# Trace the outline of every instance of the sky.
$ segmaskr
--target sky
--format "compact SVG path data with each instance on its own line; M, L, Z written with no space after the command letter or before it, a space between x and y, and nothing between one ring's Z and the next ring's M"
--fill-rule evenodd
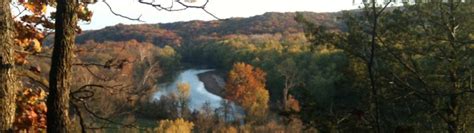
M200 20L216 20L212 16L199 9L188 9L184 11L173 12L159 11L149 5L145 5L138 3L138 0L108 0L108 2L115 12L132 18L136 18L141 15L141 20L146 22L131 21L114 15L104 3L99 0L99 2L88 6L94 13L91 23L81 23L81 27L87 30L100 29L108 26L112 26L120 23L125 24L161 23L165 23L181 21ZM354 9L358 6L353 4L352 0L210 0L206 8L207 10L222 19L237 17L248 17L262 14L266 12L292 12L301 11L324 12L334 12L342 10ZM157 1L167 1L162 4L167 5L172 0L154 0ZM204 1L199 0L193 5L199 5ZM153 0L143 0L149 2Z

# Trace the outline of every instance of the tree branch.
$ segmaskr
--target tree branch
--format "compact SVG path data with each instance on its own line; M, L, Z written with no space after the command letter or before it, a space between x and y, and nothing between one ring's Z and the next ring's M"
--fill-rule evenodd
M29 70L24 69L20 71L19 70L19 75L24 76L37 83L38 83L45 88L48 88L49 90L49 83L47 79L37 74L36 74Z
M77 90L73 92L70 93L71 97L71 103L75 110L79 112L80 122L82 132L85 132L85 129L93 129L86 126L83 120L83 116L80 111L78 104L80 104L84 110L94 118L104 121L111 124L125 126L123 127L128 127L139 128L138 126L131 124L126 124L118 122L116 122L108 118L101 116L93 111L94 110L90 109L86 101L87 99L92 98L95 94L92 90L88 90L85 88L103 88L101 89L110 88L114 88L122 85L108 86L101 85L95 84L88 84L81 87ZM86 93L85 96L76 96L79 94L83 94Z
M120 14L115 12L108 2L105 1L107 0L103 0L103 1L109 9L111 13L117 16L130 20L135 21L144 22L146 21L141 20L141 16L143 15L141 15L136 18L132 18L125 15Z
M172 8L176 7L174 5L174 0L171 1L173 1L171 5L168 7L164 7L163 5L155 3L155 0L151 1L152 2L147 2L142 0L138 0L139 3L152 6L153 7L160 11L161 10L170 11L168 12L178 11L182 11L190 8L199 9L203 10L205 12L214 18L218 20L220 20L221 19L214 14L210 12L206 9L207 4L208 6L209 0L205 0L207 1L202 5L197 6L193 5L189 5L185 3L180 0L176 0L176 4L177 3L184 8L174 9Z
M70 103L74 109L76 111L77 111L78 116L79 118L79 122L81 130L81 133L86 133L85 123L81 112L80 111L78 107L75 103L71 101Z

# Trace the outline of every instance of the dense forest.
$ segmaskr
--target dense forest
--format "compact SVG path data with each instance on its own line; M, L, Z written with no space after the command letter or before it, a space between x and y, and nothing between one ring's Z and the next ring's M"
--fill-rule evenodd
M297 12L280 13L272 12L247 18L232 18L219 20L130 25L120 24L97 30L81 31L77 21L90 21L91 11L83 7L86 3L69 0L59 0L55 4L28 2L22 4L31 14L12 19L9 1L2 1L2 10L0 14L0 62L0 104L5 106L0 108L0 132L191 132L235 133L246 132L374 132L378 133L389 132L474 132L474 90L473 86L474 50L474 6L469 2L459 2L455 1L408 4L387 7L390 3L367 3L359 9L329 13ZM211 76L222 77L224 86L209 91L224 99L216 109L209 103L204 104L198 109L191 109L190 95L193 84L179 83L175 86L176 92L156 99L154 94L174 82L182 71L193 68L214 70ZM46 18L45 6L56 6L55 18ZM203 81L208 90L211 83ZM51 30L55 30L54 34L44 34Z

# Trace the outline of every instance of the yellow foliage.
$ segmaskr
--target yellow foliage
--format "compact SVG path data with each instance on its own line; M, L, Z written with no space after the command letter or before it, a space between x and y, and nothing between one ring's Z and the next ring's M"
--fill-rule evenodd
M231 126L222 126L218 128L214 131L212 132L215 133L238 133L238 131L235 127Z
M188 98L190 95L190 85L187 83L179 83L177 86L178 91L178 95L180 99L184 99L183 100Z
M41 44L37 39L33 39L33 44L31 45L31 49L35 52L41 52L42 46L41 48Z
M255 89L255 94L259 94L257 95L255 95L257 101L251 102L251 106L246 110L248 110L250 115L260 117L264 116L267 112L266 112L268 108L268 104L267 104L269 100L269 92L265 89Z
M189 122L181 118L179 118L175 120L161 120L159 123L159 127L155 129L157 133L191 133L194 125L192 122Z

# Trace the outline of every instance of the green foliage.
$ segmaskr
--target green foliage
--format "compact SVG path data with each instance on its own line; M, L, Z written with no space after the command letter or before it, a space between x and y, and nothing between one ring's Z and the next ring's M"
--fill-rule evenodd
M135 88L153 88L154 83L168 81L187 63L193 66L203 66L233 73L227 80L234 83L226 87L239 91L231 99L244 107L252 115L276 117L285 119L282 123L291 125L287 126L270 119L264 123L247 123L241 127L229 123L213 110L208 108L195 113L189 118L190 111L186 109L186 118L178 107L183 107L186 95L179 95L162 96L160 100L142 104L136 112L141 118L162 119L192 118L198 132L298 132L305 126L312 131L331 132L374 132L374 114L371 110L372 99L367 69L367 65L370 58L371 16L366 16L367 10L355 10L336 13L270 13L246 19L240 18L206 22L198 21L150 25L119 25L95 31L88 31L78 37L78 42L83 44L80 48L94 49L95 44L100 44L93 54L78 52L79 60L97 63L104 63L114 58L134 57L128 61L137 61L129 71L124 70L123 74L133 75L132 84L139 84ZM472 98L473 52L472 43L474 39L472 8L468 5L459 5L452 7L445 3L430 3L389 8L379 16L374 67L378 95L381 118L381 126L384 132L401 131L414 131L443 132L455 125L458 132L472 132L474 114ZM263 74L252 75L253 69L239 73L233 68L238 61L261 69ZM279 110L285 96L290 99L297 115ZM180 129L173 126L175 121L163 121L159 131ZM216 110L216 112L230 113L227 106ZM302 121L287 116L300 117ZM106 101L105 97L94 102ZM180 124L189 125L184 119ZM263 77L257 84L253 81ZM251 84L243 79L252 79ZM108 105L107 110L116 106ZM123 42L107 42L109 40ZM99 70L95 66L92 71ZM124 99L116 102L123 103Z
M407 5L402 8L396 8L388 10L382 14L379 18L376 40L375 63L375 77L379 95L375 95L379 100L382 130L387 131L399 130L443 132L441 131L457 132L455 131L466 132L472 131L473 127L459 125L471 125L472 121L471 116L473 115L471 98L469 81L464 79L472 78L473 49L468 42L472 42L472 38L469 37L472 32L472 13L472 8L469 4L457 3L434 3ZM306 33L310 41L317 45L328 44L343 51L348 57L352 67L349 71L353 77L336 74L334 70L320 71L323 72L331 72L311 82L315 85L325 88L332 88L332 84L325 84L329 80L341 78L350 79L352 89L361 90L368 87L367 70L363 66L369 62L371 35L370 31L373 24L369 11L363 10L368 16L355 12L345 12L342 20L347 26L347 32L332 32L320 26L306 23L308 29ZM347 127L358 127L352 124L362 124L373 125L375 120L366 118L374 115L368 107L373 101L363 98L370 95L370 91L361 91L356 93L362 98L356 103L356 109L351 113L363 122L352 123L349 118L341 114L336 123L329 122L327 130L343 130ZM333 108L337 111L348 107L335 107L330 104L324 106ZM343 120L348 121L349 126L341 126ZM371 126L358 126L366 130ZM318 106L319 102L314 102L312 106ZM345 93L338 92L333 94L341 95ZM325 89L318 92L330 92ZM351 101L340 101L345 104ZM327 97L328 93L322 95Z

